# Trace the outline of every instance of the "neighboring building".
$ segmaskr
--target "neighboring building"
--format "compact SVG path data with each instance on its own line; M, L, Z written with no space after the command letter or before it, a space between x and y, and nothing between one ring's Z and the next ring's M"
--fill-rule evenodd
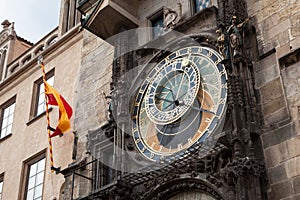
M77 25L63 31L61 26L55 29L35 44L33 44L16 35L14 28L14 24L6 20L2 23L3 29L0 33L0 55L1 59L0 72L0 154L0 199L59 199L60 189L64 181L64 177L59 174L51 173L49 162L49 158L47 132L47 125L45 111L45 104L43 91L42 72L37 62L37 58L42 55L44 59L45 66L48 82L54 86L67 100L72 106L74 103L74 98L76 79L80 69L82 40L83 34L79 30L79 20L77 20ZM73 135L71 131L62 138L52 138L55 165L65 168L72 160L72 153ZM56 125L58 116L58 108L52 107L50 113L52 127Z
M300 1L238 0L121 0L81 0L77 1L61 1L60 25L34 45L16 35L13 24L6 21L2 23L3 29L0 34L0 199L101 199L105 200L150 199L196 199L209 200L218 199L255 200L300 199L300 184L299 89L300 33L299 29ZM53 138L54 165L62 169L56 173L51 172L50 166L41 70L36 62L41 54L44 60L48 82L58 90L73 107L72 129L62 137ZM49 110L53 127L57 121L58 111L55 106Z

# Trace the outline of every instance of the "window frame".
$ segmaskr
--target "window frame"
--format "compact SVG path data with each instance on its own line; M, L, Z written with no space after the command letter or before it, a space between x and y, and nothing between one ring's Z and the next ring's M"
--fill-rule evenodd
M37 118L45 113L45 111L38 113L39 102L40 92L40 85L43 84L43 77L40 77L39 79L34 82L33 87L32 104L30 114L30 120ZM55 79L55 70L53 69L46 74L46 80L47 80L53 77ZM53 80L53 85L54 83L54 81L56 80Z
M2 126L4 118L4 113L6 109L7 109L14 104L16 107L16 95L14 96L0 106L0 141L9 136L12 135L12 131L11 129L10 133L6 133L3 137L2 134L3 134L2 131ZM13 116L12 123L10 124L13 128L14 119L15 115L15 108L14 106L14 110L12 114Z
M101 186L104 186L109 184L113 182L115 174L115 172L113 168L111 166L107 165L107 158L109 161L109 159L113 160L113 148L115 148L111 145L102 150L101 154Z
M2 174L0 174L0 200L2 200L3 193L4 183L4 173Z
M41 198L43 199L44 191L44 185L46 176L47 160L46 149L43 150L43 151L39 153L24 161L23 162L23 167L21 179L22 179L21 184L21 193L19 193L20 197L19 199L24 200L27 198L28 186L29 182L30 168L32 165L37 163L43 159L45 159L43 174L42 190L42 194Z

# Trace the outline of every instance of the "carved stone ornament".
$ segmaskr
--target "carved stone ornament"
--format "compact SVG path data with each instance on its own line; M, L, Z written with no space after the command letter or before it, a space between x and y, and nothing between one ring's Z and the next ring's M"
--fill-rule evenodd
M3 30L4 29L8 28L11 24L7 19L5 20L0 24L3 26Z
M0 37L0 45L6 41L6 39L7 41L9 37L7 33L3 33Z
M165 32L166 31L170 29L173 29L178 21L178 13L175 11L169 8L165 7L163 9L164 25Z

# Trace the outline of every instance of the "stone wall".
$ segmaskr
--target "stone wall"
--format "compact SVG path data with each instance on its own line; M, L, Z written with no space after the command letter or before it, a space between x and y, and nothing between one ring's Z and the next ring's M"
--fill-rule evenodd
M299 187L300 183L300 165L299 108L299 85L298 81L300 77L299 68L300 63L296 60L293 65L287 67L279 65L279 60L288 54L295 51L300 48L300 1L294 0L285 0L281 1L277 0L247 0L249 15L252 23L255 27L257 32L258 48L260 60L254 64L256 72L256 87L259 91L261 99L260 104L263 116L264 128L262 138L266 161L266 165L270 184L269 193L269 199L300 199Z
M86 144L87 140L86 136L88 132L99 128L104 123L107 121L107 113L108 105L104 97L103 92L109 95L110 89L110 83L112 80L112 67L114 52L113 47L88 31L84 30L83 45L81 52L82 59L81 64L81 68L79 73L76 87L77 89L75 96L76 101L75 122L75 129L78 133L79 138L78 145L78 159L84 158L86 151Z

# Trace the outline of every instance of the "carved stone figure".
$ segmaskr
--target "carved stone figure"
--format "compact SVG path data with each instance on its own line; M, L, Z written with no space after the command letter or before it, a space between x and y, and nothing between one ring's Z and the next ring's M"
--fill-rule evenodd
M175 27L178 15L176 11L172 10L169 8L164 7L163 11L164 21L164 27L165 31L169 29L171 29Z
M233 56L242 54L243 38L243 32L246 24L248 23L249 19L247 18L246 20L239 24L237 24L237 18L236 16L232 16L231 21L231 25L228 27L227 32L230 42L230 47L232 50L232 52Z
M217 42L217 46L219 51L220 54L221 52L221 54L224 58L228 57L226 55L226 40L224 32L224 25L221 24L217 30L216 31L217 35L218 34Z
M11 24L7 19L5 20L0 24L3 26L3 30L4 29L8 28Z

